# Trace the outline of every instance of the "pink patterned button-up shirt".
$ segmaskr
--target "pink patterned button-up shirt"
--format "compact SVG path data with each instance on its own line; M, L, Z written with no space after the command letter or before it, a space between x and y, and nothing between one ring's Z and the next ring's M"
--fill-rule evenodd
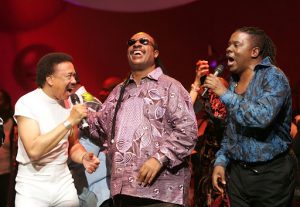
M109 153L111 160L111 192L113 196L119 194L127 195L158 200L183 205L187 203L188 192L189 188L191 171L188 158L195 144L197 132L197 125L195 115L189 94L179 82L163 73L160 67L156 69L143 78L140 85L137 85L131 77L126 87L121 106L117 114L115 132L114 142L111 141L111 133L112 121L117 101L119 97L120 93L121 84L114 89L102 106L102 109L98 112L90 115L88 119L90 126L90 130L91 136L107 140L109 144ZM144 187L138 184L137 179L138 172L143 163L151 157L153 157L160 161L164 166L151 186Z

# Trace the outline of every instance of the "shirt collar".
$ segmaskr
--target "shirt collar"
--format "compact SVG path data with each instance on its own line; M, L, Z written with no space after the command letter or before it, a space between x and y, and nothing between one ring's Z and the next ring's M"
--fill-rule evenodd
M156 68L156 69L150 72L147 76L148 78L153 79L157 81L159 77L163 74L162 69L159 67Z
M162 67L158 67L156 68L145 76L144 78L146 78L146 77L150 79L155 80L157 81L159 78L163 73L162 69L160 68ZM133 80L133 77L131 73L130 78L130 80Z
M272 66L272 63L270 57L266 56L268 57L266 57L256 66L260 68L261 67L268 67Z

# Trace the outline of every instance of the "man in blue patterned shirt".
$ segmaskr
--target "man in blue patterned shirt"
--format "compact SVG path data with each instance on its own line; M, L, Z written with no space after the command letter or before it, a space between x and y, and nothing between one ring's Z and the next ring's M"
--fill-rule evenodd
M228 89L219 81L219 79L211 74L207 76L204 86L210 89L218 95L226 106L228 112L227 125L221 145L221 149L217 152L214 170L212 179L214 187L221 192L224 193L223 187L226 183L225 178L225 168L229 176L227 189L232 206L244 207L279 206L291 206L295 185L296 159L289 149L292 139L290 135L290 131L292 110L292 102L290 86L287 78L281 70L275 66L275 57L276 49L271 39L267 36L263 30L253 27L243 27L235 31L231 36L226 50L226 54L228 61L228 67L232 75L231 83Z

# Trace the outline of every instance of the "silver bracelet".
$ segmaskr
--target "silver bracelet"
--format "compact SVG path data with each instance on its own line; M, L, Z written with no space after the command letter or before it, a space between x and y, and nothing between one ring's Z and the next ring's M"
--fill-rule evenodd
M67 120L63 122L63 126L64 125L66 129L70 130L72 127L71 122L68 120Z

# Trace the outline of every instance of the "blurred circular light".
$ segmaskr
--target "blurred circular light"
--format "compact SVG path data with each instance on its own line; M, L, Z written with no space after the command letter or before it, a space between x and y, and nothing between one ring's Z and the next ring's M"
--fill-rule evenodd
M90 8L109 11L124 12L141 12L154 11L171 8L184 5L193 2L197 1L195 0L153 0L149 1L137 0L64 0L66 1L73 4L80 6L88 7Z

